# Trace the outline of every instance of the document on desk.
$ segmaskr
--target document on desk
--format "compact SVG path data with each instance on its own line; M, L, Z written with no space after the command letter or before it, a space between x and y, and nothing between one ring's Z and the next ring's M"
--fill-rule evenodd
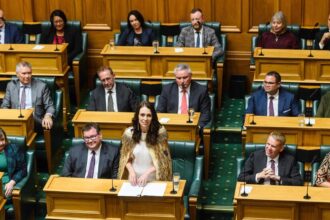
M165 192L166 187L166 183L148 183L145 187L133 186L128 182L124 182L121 187L120 192L119 190L118 196L127 196L131 197L148 196L163 196Z
M145 196L163 196L165 192L166 186L168 184L164 183L148 183L143 189L142 194L140 195Z
M143 188L144 187L134 186L130 184L132 183L128 182L124 182L121 187L120 191L118 192L118 196L124 196L137 197L141 196L141 195Z

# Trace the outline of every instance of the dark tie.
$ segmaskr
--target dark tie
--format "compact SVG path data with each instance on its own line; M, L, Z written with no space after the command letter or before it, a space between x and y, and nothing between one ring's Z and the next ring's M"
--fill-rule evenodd
M110 112L114 112L114 109L112 95L112 91L110 90L108 90L108 106L107 111Z
M94 173L95 161L95 151L90 152L92 153L92 158L91 156L90 164L87 176L87 178L93 178Z
M22 86L22 90L20 102L20 107L21 109L25 109L26 105L26 86Z
M270 96L269 99L269 116L274 116L274 111L273 102L274 96Z
M196 45L195 46L196 48L200 47L200 32L196 32L197 36L196 41Z
M271 164L271 168L275 176L275 161L274 160L270 160ZM270 184L272 185L276 185L276 181L272 179L270 179Z
M182 91L181 109L181 114L187 114L187 108L188 110L187 103L186 91L184 88Z

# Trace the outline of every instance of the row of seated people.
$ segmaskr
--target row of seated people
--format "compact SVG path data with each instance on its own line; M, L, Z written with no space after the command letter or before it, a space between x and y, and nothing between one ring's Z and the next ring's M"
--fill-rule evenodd
M245 158L237 158L237 180L253 184L290 185L303 185L305 177L304 163L296 161L297 156L296 149L296 145L285 145L286 139L282 132L274 131L269 134L266 144L255 144L247 143L245 149ZM311 181L312 185L330 187L329 183L330 175L330 151L329 146L321 146L320 155L316 157L312 164ZM323 160L321 166L317 159Z
M246 96L245 100L246 114L251 114L267 116L297 116L300 114L308 114L309 116L322 117L330 117L330 109L328 104L330 99L330 95L329 86L325 84L321 86L321 99L313 97L319 90L313 90L312 94L307 97L313 100L312 105L311 113L306 111L306 101L310 100L298 99L297 96L299 87L299 83L281 83L281 77L279 73L275 71L272 71L267 73L264 80L261 86L261 83L254 83L253 88L254 92L250 95Z

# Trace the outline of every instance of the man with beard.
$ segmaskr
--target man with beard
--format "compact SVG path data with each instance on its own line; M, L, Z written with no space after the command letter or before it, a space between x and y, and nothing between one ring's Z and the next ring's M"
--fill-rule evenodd
M267 116L297 116L299 113L298 103L294 95L281 87L281 77L279 73L275 71L271 71L266 74L262 87L252 94L248 102L248 106L246 110L246 114L251 114Z
M191 21L191 26L186 27L182 29L177 41L176 46L179 47L196 47L201 48L209 46L213 46L214 47L214 51L212 57L215 61L218 56L222 55L223 51L221 50L221 46L216 36L215 31L211 28L205 25L203 25L204 21L204 16L203 18L202 10L198 8L193 8L190 15Z
M238 181L245 181L251 184L259 184L282 185L302 185L303 181L299 171L297 163L294 157L288 153L284 150L286 138L282 133L276 131L272 131L268 137L265 147L265 149L253 152L246 161L243 170L238 177Z
M192 80L192 72L190 68L187 64L178 64L174 70L176 80L177 81L164 86L162 90L161 94L159 98L159 103L157 107L157 112L165 113L169 113L188 114L187 112L189 108L193 108L195 112L200 112L199 127L202 128L210 121L210 99L208 95L208 91L206 86L203 86L196 82Z

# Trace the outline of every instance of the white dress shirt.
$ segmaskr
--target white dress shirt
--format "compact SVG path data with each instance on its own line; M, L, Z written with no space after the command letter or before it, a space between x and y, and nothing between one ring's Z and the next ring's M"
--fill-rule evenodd
M178 86L178 98L179 96L178 103L178 114L181 114L181 110L182 96L182 87L180 86ZM187 110L189 109L189 102L190 88L190 84L189 86L186 90L186 94L187 106L188 109Z
M111 92L113 102L114 112L118 112L117 100L116 95L116 83L114 83L112 90L111 88L112 94ZM105 89L105 95L106 93L105 97L106 109L108 109L108 95L109 97L108 89Z
M25 85L24 86L21 82L20 85L20 96L19 103L22 103L20 102L23 90L23 87L26 86L25 91L26 96L25 103L25 109L31 109L33 107L32 104L32 99L31 88L31 84Z
M203 48L203 26L199 32L200 42L200 43L199 47L202 48ZM197 32L194 28L194 41L196 45L197 40L197 36L198 36Z
M267 93L267 116L269 116L269 108L270 98L268 97L272 96L274 97L273 101L274 115L274 116L278 116L279 115L278 112L279 96L279 89L276 94L272 95L271 95Z
M95 151L95 164L94 169L93 178L97 179L98 177L99 164L100 158L100 153L102 145L102 143L99 148L96 150ZM93 150L88 149L87 160L85 176L86 179L88 174L89 169L92 156L93 156L92 151Z

